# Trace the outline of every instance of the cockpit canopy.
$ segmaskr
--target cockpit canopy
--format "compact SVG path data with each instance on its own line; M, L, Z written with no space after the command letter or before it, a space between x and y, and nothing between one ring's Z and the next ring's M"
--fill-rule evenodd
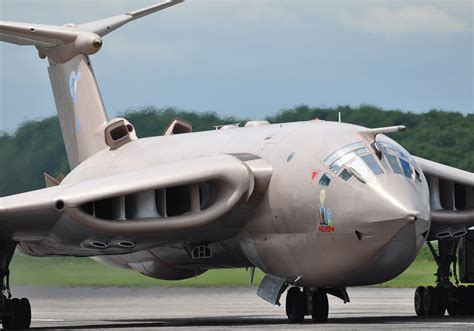
M333 153L326 158L324 162L337 177L346 182L353 177L357 178L360 182L366 183L375 176L386 174L396 174L404 176L412 180L421 180L420 172L416 163L409 153L401 147L387 141L378 141L373 144L370 149L367 146L362 140L343 147ZM325 184L330 179L329 174L325 179Z

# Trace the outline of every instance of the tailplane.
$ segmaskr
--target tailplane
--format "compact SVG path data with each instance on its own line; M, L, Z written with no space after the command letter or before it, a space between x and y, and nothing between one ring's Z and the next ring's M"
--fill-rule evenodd
M40 58L48 58L50 66L48 70L67 154L71 169L99 151L106 147L104 135L104 130L108 121L106 112L90 61L89 56L98 52L102 46L102 37L129 22L180 3L185 0L169 0L162 3L121 15L79 25L69 24L62 26L56 26L0 21L0 41L21 45L36 46Z

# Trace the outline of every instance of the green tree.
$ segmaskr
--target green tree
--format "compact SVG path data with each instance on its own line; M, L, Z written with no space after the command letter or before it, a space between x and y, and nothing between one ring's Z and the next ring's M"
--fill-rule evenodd
M290 109L286 109L266 119L272 123L305 121L317 118L329 121L337 121L340 112L343 122L369 127L378 127L396 125L405 125L409 130L392 135L395 139L413 154L422 157L463 169L474 172L474 114L464 115L459 113L436 110L420 114L398 110L386 110L370 105L362 105L358 107L341 106L330 108L301 105ZM14 194L44 187L43 171L55 176L62 172L66 173L69 171L64 147L57 117L53 117L42 120L25 122L12 134L0 133L0 196ZM122 116L134 124L140 138L161 135L173 118L181 118L192 123L195 131L213 130L216 125L236 123L245 123L245 119L230 117L222 117L213 112L200 113L172 108L142 107L144 108L127 110Z

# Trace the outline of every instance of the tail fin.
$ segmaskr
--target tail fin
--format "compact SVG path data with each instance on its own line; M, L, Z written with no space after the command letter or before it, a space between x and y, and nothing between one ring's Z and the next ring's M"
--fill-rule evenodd
M54 26L0 21L0 41L21 45L31 45L37 48L40 58L48 58L50 65L48 69L70 167L73 168L105 147L104 129L108 121L105 109L95 77L90 61L89 56L98 52L102 46L102 37L129 22L180 3L185 0L169 0L159 4L125 14L93 22L77 25Z
M103 130L108 120L99 90L97 84L88 56L80 54L64 64L51 64L48 70L55 101L68 158L71 168L73 168L86 159L106 147Z

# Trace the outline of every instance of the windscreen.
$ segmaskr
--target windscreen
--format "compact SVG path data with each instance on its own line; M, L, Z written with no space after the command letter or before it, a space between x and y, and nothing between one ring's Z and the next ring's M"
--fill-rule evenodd
M362 140L345 146L335 151L326 158L324 162L342 181L347 182L354 177L365 183L375 176L379 176L385 174L395 174L404 176L411 179L420 178L415 161L406 150L399 146L386 142L376 142L370 149Z

